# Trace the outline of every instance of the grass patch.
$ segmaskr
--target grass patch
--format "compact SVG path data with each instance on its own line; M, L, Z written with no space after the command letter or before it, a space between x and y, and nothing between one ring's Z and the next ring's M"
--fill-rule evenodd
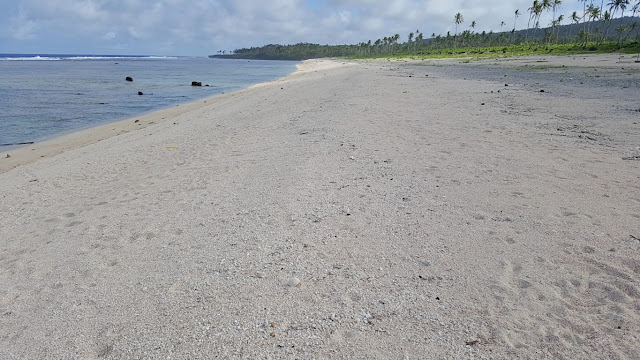
M495 58L516 56L539 55L571 55L594 54L609 54L613 53L632 54L636 54L640 53L640 42L636 41L633 41L620 44L616 42L576 44L564 44L546 45L532 44L486 47L475 47L436 49L426 51L412 52L399 52L391 54L372 54L361 56L348 57L352 59L372 59L376 58L399 59L405 59L405 58L417 60L447 58Z

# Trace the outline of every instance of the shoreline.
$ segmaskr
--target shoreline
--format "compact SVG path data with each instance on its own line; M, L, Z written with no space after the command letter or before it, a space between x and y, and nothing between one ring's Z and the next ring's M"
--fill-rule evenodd
M251 85L247 88L230 93L214 95L194 101L112 122L74 131L32 144L13 146L0 150L0 174L19 166L31 163L40 159L54 156L68 150L88 145L115 136L132 131L140 130L154 124L162 123L168 119L212 104L205 103L235 95L241 92L286 80L290 77L302 74L306 71L317 71L304 63L313 62L324 62L347 63L349 60L337 59L307 59L297 64L297 70L287 76L268 82ZM634 62L634 56L615 54L555 55L538 55L492 58L469 58L471 64L488 65L488 64L514 66L549 67L563 66L582 67L594 67L590 59L595 58L601 63L606 63L608 68L618 68L626 66L635 66L640 69L640 64ZM421 64L428 63L454 65L465 63L465 58L450 58L417 60L409 58L392 58L389 63L400 63ZM381 63L387 62L386 58L374 59L351 60L351 61ZM620 60L626 57L624 61Z
M304 61L296 65L297 70L286 76L272 81L252 85L244 89L225 94L219 94L167 108L157 110L147 113L112 122L74 131L42 141L14 147L10 145L10 149L0 149L0 174L11 170L19 166L29 164L44 158L48 158L72 149L86 146L121 134L144 129L151 125L162 123L178 116L200 108L212 105L217 102L250 90L271 84L284 82L291 77L296 77L309 70L308 65L304 66ZM307 61L316 61L312 59Z

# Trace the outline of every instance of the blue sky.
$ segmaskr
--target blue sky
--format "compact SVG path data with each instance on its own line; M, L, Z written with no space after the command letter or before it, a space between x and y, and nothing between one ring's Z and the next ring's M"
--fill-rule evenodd
M465 21L459 29L467 29L473 20L477 23L475 31L500 31L500 21L506 22L504 30L510 30L513 26L515 9L519 9L522 14L518 20L517 29L526 26L530 1L469 0L249 0L6 0L0 0L0 53L142 54L169 55L207 55L218 51L276 43L287 44L301 42L335 44L364 42L399 33L404 40L408 33L418 29L428 38L432 33L441 34L454 30L453 15L461 11ZM571 11L583 8L578 0L565 1L560 10L567 19ZM541 26L551 22L551 14L547 13L541 20Z

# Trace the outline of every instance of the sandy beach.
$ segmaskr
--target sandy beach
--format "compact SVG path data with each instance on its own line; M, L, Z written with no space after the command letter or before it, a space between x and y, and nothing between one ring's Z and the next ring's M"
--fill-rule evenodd
M531 57L473 60L308 60L288 78L74 134L0 154L0 359L640 359L640 64L631 56L587 55L572 57Z

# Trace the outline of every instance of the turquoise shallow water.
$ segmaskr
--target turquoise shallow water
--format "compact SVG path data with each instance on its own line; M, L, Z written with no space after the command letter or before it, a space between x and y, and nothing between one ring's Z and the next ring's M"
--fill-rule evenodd
M131 56L25 55L0 55L0 148L16 143L35 142L92 126L123 119L207 97L246 88L254 84L271 81L294 72L297 62L279 61L227 60L203 58ZM203 87L191 87L191 81L202 81ZM124 81L127 76L133 77L133 82ZM145 95L139 96L138 91Z

